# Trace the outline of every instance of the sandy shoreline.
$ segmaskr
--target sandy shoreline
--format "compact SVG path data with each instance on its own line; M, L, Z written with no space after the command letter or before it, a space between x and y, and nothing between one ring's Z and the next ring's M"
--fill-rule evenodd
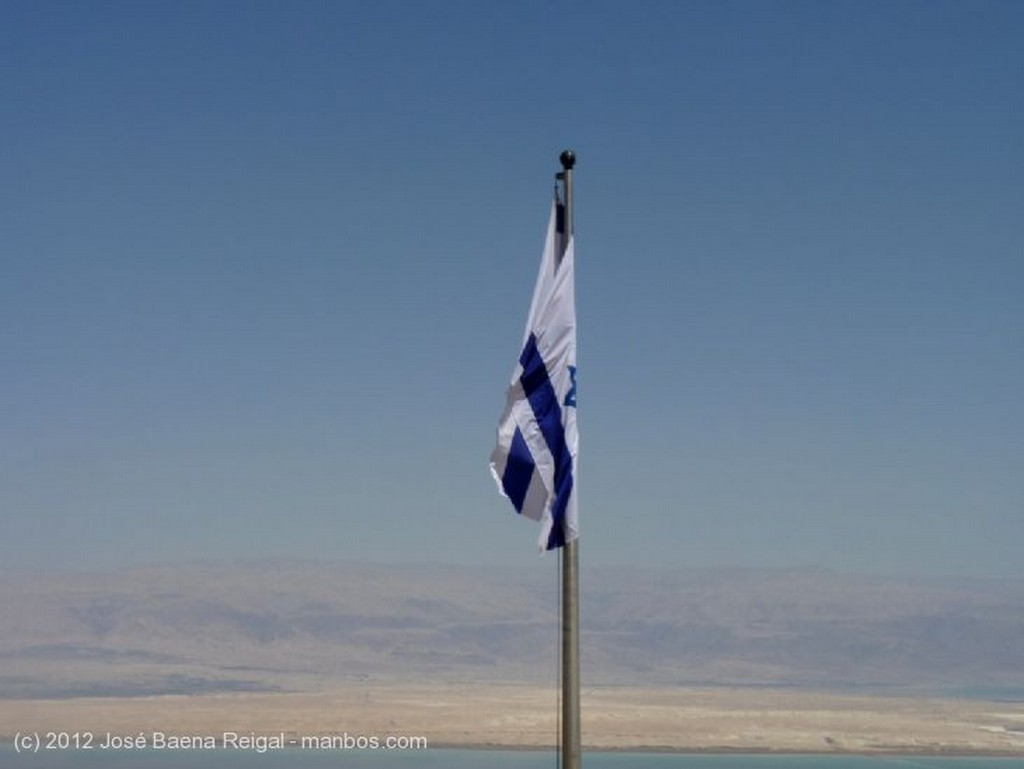
M1024 704L951 699L886 697L757 689L608 688L587 688L582 694L583 743L586 749L685 752L919 754L1024 756ZM0 701L0 734L7 744L16 733L87 732L100 736L158 733L217 737L229 731L241 734L282 734L294 738L339 735L424 738L429 746L520 749L548 748L556 743L556 691L531 685L416 684L365 684L320 693L256 693L179 696Z

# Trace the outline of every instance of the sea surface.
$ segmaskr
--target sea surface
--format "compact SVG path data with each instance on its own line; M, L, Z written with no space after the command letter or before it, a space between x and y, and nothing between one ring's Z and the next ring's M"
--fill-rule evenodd
M273 750L262 754L235 750L170 751L138 750L114 752L106 751L60 751L20 754L8 745L0 747L0 769L97 769L101 768L180 769L324 769L328 767L340 769L557 769L557 758L553 752L431 749L401 752L338 751L316 752L291 749ZM788 755L707 755L709 754L623 753L587 753L582 761L584 769L941 769L1024 769L1024 758L884 756Z

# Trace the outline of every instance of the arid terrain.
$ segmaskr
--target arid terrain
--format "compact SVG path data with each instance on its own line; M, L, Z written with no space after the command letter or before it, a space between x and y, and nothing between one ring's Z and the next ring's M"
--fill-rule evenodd
M227 565L189 564L94 574L4 574L0 586L0 734L76 730L120 734L154 731L210 735L222 733L416 735L435 745L545 746L555 743L557 614L549 573L528 575L473 568L272 562ZM588 748L692 750L1024 753L1024 590L1019 582L899 579L842 575L824 570L656 572L614 570L584 574L582 604L583 739Z
M692 751L755 751L1024 755L1024 704L925 698L893 698L772 690L589 688L583 694L583 741L589 749L646 749ZM17 733L57 731L127 736L158 731L169 734L217 736L226 731L312 737L344 734L365 736L424 737L430 746L545 747L555 744L555 691L537 686L448 684L412 686L355 686L344 692L309 694L233 694L13 701L0 701L0 731L5 741Z

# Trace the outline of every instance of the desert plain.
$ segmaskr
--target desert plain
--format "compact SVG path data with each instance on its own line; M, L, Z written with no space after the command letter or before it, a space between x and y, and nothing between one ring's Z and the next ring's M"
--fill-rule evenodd
M1024 755L1024 704L961 699L871 696L755 688L665 688L589 687L582 694L584 748L595 750L902 753L931 754ZM343 691L312 693L248 693L0 701L0 733L6 742L16 733L57 731L125 735L158 731L169 734L216 736L226 731L301 737L336 735L418 737L431 747L543 748L555 745L557 693L552 688L532 685L408 684L353 686Z
M558 621L553 587L545 575L491 569L280 561L231 564L179 564L91 574L0 573L0 742L24 732L153 733L212 736L231 732L302 737L341 735L424 737L429 746L543 748L556 744ZM587 750L612 750L986 754L1024 756L1024 584L1017 580L919 579L858 576L813 569L772 571L700 571L594 570L581 579L582 737Z

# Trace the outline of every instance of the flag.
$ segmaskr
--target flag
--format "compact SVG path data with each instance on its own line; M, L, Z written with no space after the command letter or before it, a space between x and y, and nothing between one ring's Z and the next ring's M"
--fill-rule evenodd
M560 259L558 254L562 217L561 205L553 203L546 238L520 355L507 391L507 402L497 430L497 444L490 458L490 468L501 493L509 498L518 513L541 522L540 548L548 550L557 548L579 537L575 486L578 437L576 422L576 332L574 293L574 244L571 234Z

